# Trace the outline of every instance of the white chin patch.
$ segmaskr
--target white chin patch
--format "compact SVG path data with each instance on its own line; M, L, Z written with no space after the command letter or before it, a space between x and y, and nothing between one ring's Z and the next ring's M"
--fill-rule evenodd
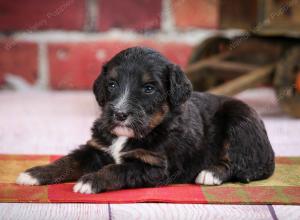
M86 183L78 182L78 184L77 182L73 188L73 191L76 193L88 194L92 194L96 192L93 192L92 188L90 183Z
M215 177L213 173L209 171L205 170L204 170L200 172L196 178L195 182L196 184L209 185L220 185L222 182L219 178Z
M22 185L39 185L39 181L35 178L30 175L29 173L23 172L24 173L20 173L16 181L17 184Z
M123 136L131 138L134 137L134 131L130 128L122 126L118 126L114 128L112 132L114 134L117 136Z

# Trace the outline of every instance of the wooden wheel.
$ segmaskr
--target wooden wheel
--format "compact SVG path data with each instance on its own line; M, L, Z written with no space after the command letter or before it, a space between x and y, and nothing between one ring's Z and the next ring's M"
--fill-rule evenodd
M194 63L218 54L227 51L230 43L229 39L222 36L215 36L207 39L202 42L197 46L193 50L189 60L188 64L192 64ZM200 91L204 91L217 85L220 83L215 75L211 74L205 69L200 71L207 71L206 75L205 73L200 75L205 75L196 79L198 80L192 82L193 84L194 89Z
M300 117L300 47L296 47L287 51L286 55L278 64L276 68L276 73L274 79L274 85L276 92L278 100L283 110L290 115L296 117Z

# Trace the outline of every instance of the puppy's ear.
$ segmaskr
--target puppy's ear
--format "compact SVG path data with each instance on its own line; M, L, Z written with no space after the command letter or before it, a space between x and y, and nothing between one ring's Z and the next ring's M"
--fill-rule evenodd
M102 107L104 106L107 98L106 90L105 85L104 79L107 72L107 65L103 65L101 74L97 77L93 85L93 91L96 99L99 105Z
M190 97L192 90L192 85L190 81L186 76L185 74L178 65L177 65L172 64L168 66L169 76L169 100L172 107L175 108L179 106L185 102Z

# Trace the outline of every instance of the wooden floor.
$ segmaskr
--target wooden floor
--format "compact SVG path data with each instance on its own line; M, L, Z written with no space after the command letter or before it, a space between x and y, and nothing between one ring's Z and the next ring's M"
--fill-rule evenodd
M89 138L89 129L94 119L100 114L91 93L87 92L38 92L18 93L1 91L0 96L0 153L37 154L65 154ZM300 206L277 206L215 205L175 204L157 204L153 203L133 204L37 204L15 203L0 203L0 219L65 219L138 219L295 219L300 220ZM300 126L300 121L285 116L278 107L277 102L272 90L268 89L257 89L243 93L237 96L252 106L262 115L272 144L277 155L292 156L300 156L300 140L299 136Z
M207 220L228 219L236 219L240 220L247 219L295 219L300 220L299 207L295 206L273 206L223 205L207 205L175 204L156 204L152 203L134 204L55 204L5 204L0 204L0 219L20 219L43 220L58 219L67 220L79 219L100 220L104 219L129 220L151 219L156 220L160 219L169 220L179 219L196 220L203 219Z

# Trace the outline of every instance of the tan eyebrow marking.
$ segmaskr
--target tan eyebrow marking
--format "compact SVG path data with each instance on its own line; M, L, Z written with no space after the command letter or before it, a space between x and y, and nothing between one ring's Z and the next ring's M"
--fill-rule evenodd
M118 73L114 67L109 73L109 75L112 79L116 79L118 75Z
M149 73L145 72L147 73L143 73L143 75L142 79L143 83L147 83L151 81L152 81L152 79Z

